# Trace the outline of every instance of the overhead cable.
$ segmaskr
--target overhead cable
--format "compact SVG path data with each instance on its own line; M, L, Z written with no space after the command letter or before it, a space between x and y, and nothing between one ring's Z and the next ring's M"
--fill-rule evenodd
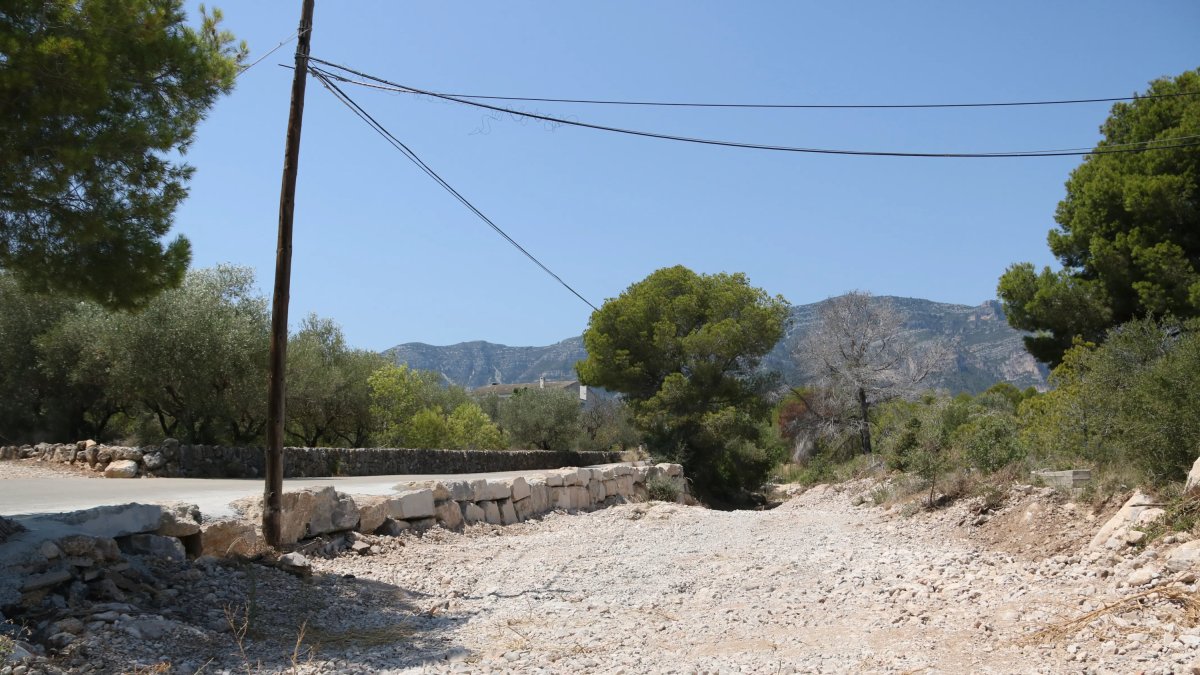
M693 137L610 126L562 118L498 106L403 85L338 64L310 56L310 60L371 81L363 82L320 68L312 67L313 71L345 83L404 93L418 94L502 113L558 124L646 138L724 147L810 154L889 157L933 158L1001 158L1079 156L1130 153L1174 148L1199 146L1200 142L1193 136L1132 144L1128 147L1117 147L1094 149L1079 148L1048 150L985 152L912 152L819 148L775 145Z
M445 180L406 145L396 137L332 81L326 73L310 67L310 72L342 103L438 184L525 256L576 297L594 310L598 311L597 307L583 296L508 234Z
M645 107L741 109L927 109L962 108L1020 107L1122 102L1136 100L1200 96L1200 92L1181 92L1175 93L1120 97L1021 101L944 103L880 104L804 104L693 102L634 100L581 99L565 98L508 96L452 93L444 94L456 98L523 102Z
M282 40L274 47L249 64L239 69L235 76L235 78L240 76L255 66L292 40L297 38L300 34L299 30ZM306 30L311 30L311 26L310 28Z

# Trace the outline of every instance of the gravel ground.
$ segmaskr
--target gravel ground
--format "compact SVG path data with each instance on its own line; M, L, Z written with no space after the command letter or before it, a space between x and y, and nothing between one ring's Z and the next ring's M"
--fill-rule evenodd
M768 512L721 512L664 503L630 504L582 515L557 514L511 527L474 526L462 534L434 530L422 536L371 539L376 553L313 559L313 578L304 581L262 565L225 565L203 560L187 569L160 573L169 608L152 617L126 616L76 642L72 669L117 672L113 666L170 661L178 672L245 672L247 662L260 672L289 671L342 673L465 672L639 673L648 672L1122 673L1189 672L1200 657L1200 633L1170 606L1153 602L1039 639L1032 633L1146 589L1130 587L1131 574L1156 569L1157 549L1041 556L1038 551L1008 552L965 535L986 524L965 503L935 514L908 516L859 502L866 484L841 491L814 489ZM1030 528L1076 508L1049 493L1025 489L1006 510L990 517L1010 530L1024 520ZM237 627L248 603L255 608L244 657L239 655L225 610L230 607ZM295 650L295 635L303 622L305 647ZM1195 576L1176 587L1196 593Z
M82 468L56 462L45 462L35 459L20 459L0 462L0 481L11 479L32 479L57 478L65 475L72 476L81 476L93 478L102 478L101 474Z

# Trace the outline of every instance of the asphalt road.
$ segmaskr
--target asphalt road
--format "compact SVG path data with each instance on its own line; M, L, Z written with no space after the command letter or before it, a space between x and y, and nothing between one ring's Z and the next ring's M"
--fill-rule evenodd
M0 481L0 515L12 516L67 512L105 505L181 501L198 505L203 515L215 517L233 515L229 505L234 500L264 493L264 482L260 479L202 479L168 478L108 479L68 476L41 478L14 478ZM500 478L531 475L538 471L511 471L493 473L438 475L405 475L285 479L284 490L292 490L308 487L332 486L339 491L353 494L384 495L393 493L398 484L434 479L471 480L482 478Z

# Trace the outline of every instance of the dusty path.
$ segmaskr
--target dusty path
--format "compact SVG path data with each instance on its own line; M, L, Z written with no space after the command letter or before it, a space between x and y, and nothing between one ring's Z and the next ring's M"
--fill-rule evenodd
M300 672L529 672L582 673L703 672L884 672L888 673L1041 672L1188 672L1199 657L1200 633L1155 610L1108 617L1091 628L1037 644L1022 641L1034 630L1130 593L1122 581L1133 569L1153 560L1154 552L1024 559L955 536L954 515L905 517L850 503L849 493L810 492L769 512L718 512L663 503L624 505L587 515L551 514L544 519L504 528L476 525L463 535L435 530L422 537L380 538L378 554L314 560L314 579L303 582L271 569L247 570L206 563L171 582L180 610L166 613L168 629L159 640L122 632L120 622L88 639L88 661L97 671L165 656L183 673L215 658L203 671L244 670L222 625L222 607L244 605L252 589L262 612L258 629L279 641L251 643L248 656L267 672L290 671L291 635L307 619L307 641L322 643Z

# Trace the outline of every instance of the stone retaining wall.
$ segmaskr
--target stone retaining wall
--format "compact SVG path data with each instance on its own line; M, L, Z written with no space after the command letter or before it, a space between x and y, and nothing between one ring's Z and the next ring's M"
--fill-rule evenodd
M372 448L285 448L285 477L361 476L403 474L444 474L555 469L561 467L612 463L620 460L619 453L608 452L456 450ZM133 477L140 476L211 478L254 478L263 475L266 454L262 448L185 445L167 438L161 445L140 447L105 446L89 440L71 444L48 444L0 447L0 460L33 458L70 464L82 464L109 477Z
M410 485L391 496L348 495L328 487L284 492L281 543L288 544L333 533L351 531L367 534L396 535L407 530L421 530L439 526L452 531L477 521L507 526L555 510L571 512L593 510L614 504L649 500L649 486L659 481L686 501L689 487L679 464L638 465L617 464L586 468L564 468L517 478L463 481L434 481ZM222 556L231 554L252 555L261 548L262 497L251 497L233 503L241 518L204 523L201 544L204 554Z
M282 543L288 545L320 537L310 545L333 547L329 552L357 546L368 550L374 538L439 527L455 531L470 523L514 524L551 511L587 511L615 504L649 499L650 490L670 486L686 502L688 485L680 465L635 466L620 464L587 468L566 468L500 480L449 481L415 484L387 496L357 496L336 492L331 486L283 493ZM121 561L126 554L163 558L179 562L198 556L253 556L267 549L261 531L261 496L234 502L242 517L204 521L197 506L185 503L102 506L82 511L17 518L25 528L0 549L0 610L15 606L34 607L50 592L74 598L82 592L98 601L124 601L112 577L131 569ZM121 577L115 581L122 589L137 581Z

